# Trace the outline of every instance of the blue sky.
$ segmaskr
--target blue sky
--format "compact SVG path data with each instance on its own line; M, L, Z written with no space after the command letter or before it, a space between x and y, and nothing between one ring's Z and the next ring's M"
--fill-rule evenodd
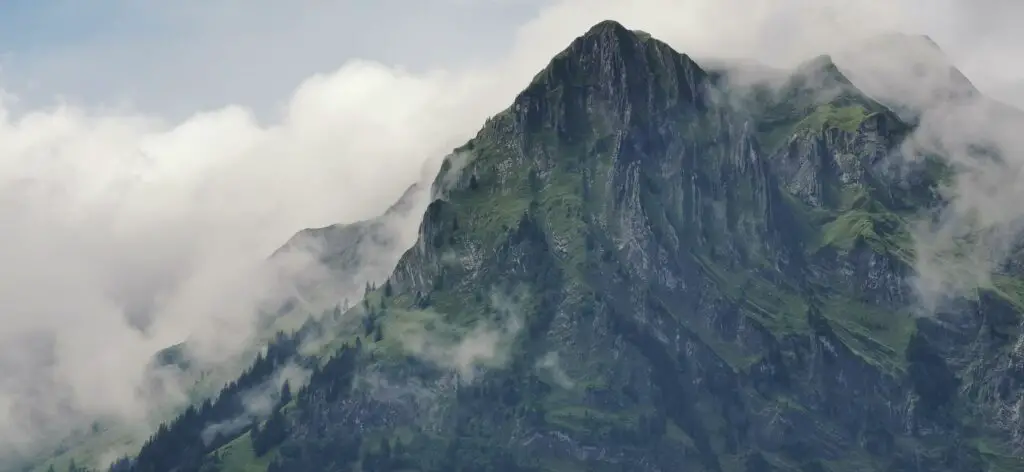
M0 86L19 96L19 108L29 108L49 102L56 96L92 106L130 107L180 117L200 108L211 108L241 102L265 112L275 107L302 80L315 73L330 72L352 58L371 59L416 70L439 65L456 65L502 53L511 43L515 29L535 14L541 0L507 2L443 0L399 0L298 2L261 0L177 0L173 2L114 0L6 0L0 3Z
M71 2L56 0L48 2L28 0L6 0L0 4L0 44L4 45L4 50L12 50L20 54L30 54L41 53L92 38L106 31L110 33L136 34L147 29L138 27L135 31L125 31L123 27L137 23L119 21L130 7L129 3L106 0L91 1L88 9L80 8L76 10ZM140 14L136 19L143 19Z

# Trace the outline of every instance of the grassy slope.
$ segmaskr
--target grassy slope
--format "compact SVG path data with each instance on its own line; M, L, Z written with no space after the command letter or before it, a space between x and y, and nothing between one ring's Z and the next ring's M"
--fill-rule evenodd
M267 454L263 457L257 457L253 450L252 444L248 432L233 441L222 447L212 454L219 459L221 466L220 470L223 472L265 472L273 457L273 453Z

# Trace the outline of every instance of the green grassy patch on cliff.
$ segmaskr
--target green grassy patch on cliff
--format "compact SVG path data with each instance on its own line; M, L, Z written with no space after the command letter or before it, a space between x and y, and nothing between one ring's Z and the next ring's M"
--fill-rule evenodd
M860 243L866 244L880 254L891 254L905 261L912 261L909 236L905 230L905 223L898 215L885 211L871 211L855 209L840 214L836 217L823 225L817 244L811 245L811 253L816 252L826 247L830 247L844 251L852 250Z
M216 451L213 454L220 462L219 472L265 472L273 459L274 455L273 451L269 452L261 457L257 457L254 451L249 433L245 433Z
M813 112L794 126L793 133L797 133L805 131L816 132L831 128L837 128L847 132L855 132L864 120L869 116L869 112L863 107L858 105L846 106L836 106L832 104L826 104L817 107Z
M723 295L746 308L766 327L780 335L804 331L807 327L805 316L807 305L806 301L788 287L774 284L752 272L730 271L714 263L706 256L694 254L694 258L706 275L714 281Z
M1024 279L1020 278L997 274L992 276L992 288L994 292L1009 302L1020 311L1024 312Z
M905 312L887 310L844 298L834 298L827 301L824 306L824 315L831 320L837 334L848 347L867 361L890 372L901 370L904 364L904 353L911 337L916 330L912 314Z

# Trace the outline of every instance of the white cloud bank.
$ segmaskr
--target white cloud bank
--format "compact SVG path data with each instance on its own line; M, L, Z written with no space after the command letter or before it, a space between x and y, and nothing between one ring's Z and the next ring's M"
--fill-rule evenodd
M312 77L297 88L280 123L261 127L244 107L232 107L200 113L180 123L168 124L151 117L89 112L67 106L18 116L0 115L0 220L4 235L0 255L4 268L0 281L0 365L8 366L0 383L0 439L33 440L23 432L62 418L63 408L103 416L140 418L150 405L135 391L154 352L189 337L204 359L213 363L239 351L252 333L255 307L274 298L282 287L277 279L256 270L265 258L299 228L375 217L419 177L422 160L454 147L448 122L436 118L456 114L463 105L446 87L461 78L444 75L412 76L368 62L352 62L330 75Z
M486 117L502 109L552 55L597 21L612 18L645 31L696 57L751 58L773 64L789 64L864 36L888 30L928 33L955 57L967 57L963 70L978 83L1010 83L1023 72L1017 59L1024 48L1024 34L1005 19L1024 17L1024 3L1015 1L893 0L564 0L552 2L518 30L512 50L477 64L412 73L373 62L356 60L299 84L279 118L266 125L257 121L250 109L240 105L202 112L176 123L152 115L64 106L13 114L0 102L0 263L3 267L0 277L0 450L33 439L26 431L60 430L65 409L96 416L132 419L144 416L148 403L135 392L153 352L190 336L214 360L239 348L251 333L254 308L280 288L276 280L252 276L260 261L299 228L360 219L382 212L418 176L424 159L444 153L471 136Z

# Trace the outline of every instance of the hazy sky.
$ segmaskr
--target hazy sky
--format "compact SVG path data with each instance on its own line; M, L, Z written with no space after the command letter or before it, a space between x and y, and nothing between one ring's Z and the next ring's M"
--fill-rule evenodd
M302 0L176 0L172 2L152 0L11 0L0 3L0 44L3 84L30 105L45 103L57 95L88 105L128 106L148 112L183 117L198 109L241 103L265 113L282 104L302 80L316 73L333 71L350 58L366 58L418 72L431 67L462 65L501 55L511 46L516 28L535 14L543 0L372 0Z
M313 74L332 71L351 58L364 58L415 71L441 67L453 67L503 58L515 40L515 31L555 0L178 0L171 2L152 0L8 0L0 3L0 83L22 100L19 109L49 102L58 96L92 106L127 107L180 118L200 109L239 103L255 108L262 117L277 109L299 82ZM907 11L902 26L930 34L953 56L966 73L990 91L1024 100L1023 66L1014 56L1024 40L1010 21L1021 17L1022 7L1016 0L895 0L880 9ZM806 2L787 0L747 0L744 10L774 9L776 13L759 19L761 28L783 30L791 11L804 9ZM873 0L861 2L873 6L851 6L852 0L816 2L832 6L836 21L882 4ZM726 15L707 22L699 19L657 18L659 24L675 22L707 28L730 28L728 15L741 12L722 10ZM631 18L647 14L646 1L621 0L619 10L632 10ZM609 1L594 0L592 11L608 10ZM735 44L731 49L738 53L748 52L749 45ZM686 5L691 0L660 1L656 3ZM791 49L787 44L776 44L773 49ZM894 18L876 18L880 25ZM686 43L674 44L685 52Z
M134 418L148 406L134 394L146 362L155 350L188 337L206 339L208 345L233 346L245 340L255 305L274 291L274 280L253 279L253 267L298 229L370 217L387 207L420 175L422 162L465 142L488 116L502 109L551 56L597 21L610 18L645 31L696 57L750 58L777 65L793 63L875 33L894 31L929 34L979 88L1024 106L1024 30L1016 24L1024 15L1022 0L53 0L5 0L0 7L0 181L0 223L5 229L0 251L0 448L31 437L24 428L49 421L60 430L59 405L94 415ZM141 311L156 320L144 333L124 319ZM40 415L23 424L25 410Z

